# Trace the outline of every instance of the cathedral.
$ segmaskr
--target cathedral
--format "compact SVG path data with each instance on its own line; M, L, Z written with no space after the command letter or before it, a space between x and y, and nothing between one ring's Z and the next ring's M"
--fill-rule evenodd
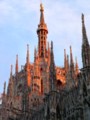
M2 102L0 106L0 120L90 120L90 47L87 35L86 30L84 19L84 14L82 14L82 46L81 51L83 67L79 70L77 59L75 60L75 64L74 62L72 48L70 45L70 55L71 56L67 55L65 48L64 51L64 66L62 67L56 66L54 60L53 46L53 42L49 43L47 40L48 32L48 28L44 18L44 8L42 4L40 4L40 21L38 25L37 31L38 39L38 44L37 48L34 49L34 62L32 63L30 62L29 49L29 45L27 45L26 63L22 66L20 72L19 70L18 59L18 55L16 55L16 63L15 72L13 75L12 70L13 66L11 65L10 77L6 91L6 82L4 83L4 87L2 95Z

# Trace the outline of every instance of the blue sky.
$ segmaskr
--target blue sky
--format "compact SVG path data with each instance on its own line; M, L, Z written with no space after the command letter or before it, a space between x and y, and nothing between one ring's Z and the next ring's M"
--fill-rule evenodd
M0 65L0 94L3 90L3 85L4 81L6 81L8 85L8 81L10 73L10 66L12 63L13 67L13 73L14 75L15 68L15 64L16 54L18 54L19 58L19 71L21 68L20 66L25 64L26 60L26 47L28 43L30 46L30 61L33 62L34 47L36 46L37 47L38 40L36 32L37 26L39 22L40 14L39 8L40 2L40 0L0 0ZM90 38L89 27L90 29L90 0L43 0L43 2L45 10L45 20L47 24L49 32L48 37L48 41L53 41L54 43L54 49L55 61L56 65L61 66L63 66L64 60L64 48L66 48L68 55L69 53L69 46L71 45L73 50L74 58L77 56L79 67L82 67L81 54L82 33L81 28L82 28L81 23L81 13L85 13L85 22L87 30L88 38Z

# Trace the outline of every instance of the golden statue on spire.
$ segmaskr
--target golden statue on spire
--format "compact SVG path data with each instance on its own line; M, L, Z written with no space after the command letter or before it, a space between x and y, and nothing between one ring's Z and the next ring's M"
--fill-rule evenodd
M44 11L44 8L42 2L40 5L40 11Z

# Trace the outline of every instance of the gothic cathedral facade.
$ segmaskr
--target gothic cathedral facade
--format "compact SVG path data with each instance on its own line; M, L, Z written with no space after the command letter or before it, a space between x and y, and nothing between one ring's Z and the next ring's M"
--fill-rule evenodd
M55 65L54 58L53 47L53 43L52 41L50 45L48 41L47 40L48 30L46 22L45 24L44 13L44 9L42 3L40 6L40 22L37 29L38 41L38 46L34 51L34 62L30 63L29 49L29 45L27 45L27 50L26 61L25 66L24 64L19 72L18 58L18 54L16 57L16 63L15 74L12 73L12 66L11 64L11 69L9 81L6 93L6 81L4 84L4 88L2 96L2 103L0 106L0 120L90 120L90 47L87 36L84 19L84 14L82 14L82 57L83 67L79 70L77 59L75 63L74 64L72 49L71 45L70 47L70 57L66 54L66 50L64 50L64 67L59 67Z

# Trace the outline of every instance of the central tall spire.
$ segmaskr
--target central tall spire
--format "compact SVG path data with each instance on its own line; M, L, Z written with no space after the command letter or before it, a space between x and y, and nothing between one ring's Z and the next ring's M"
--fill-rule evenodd
M40 4L40 22L38 26L37 32L38 36L38 53L40 58L45 58L46 56L46 49L47 41L47 37L48 31L47 26L44 19L44 8L42 4Z

